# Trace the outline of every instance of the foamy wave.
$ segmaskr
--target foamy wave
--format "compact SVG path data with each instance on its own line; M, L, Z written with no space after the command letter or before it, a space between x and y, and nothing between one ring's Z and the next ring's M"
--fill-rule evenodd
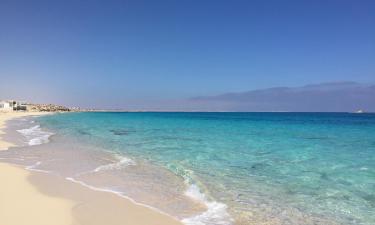
M39 125L37 125L27 129L16 130L20 133L27 139L29 145L38 145L46 143L50 142L49 141L49 137L54 134L53 133L42 131Z
M191 184L184 194L191 198L201 202L207 206L207 210L201 214L191 217L183 219L182 222L187 225L231 225L233 222L233 220L227 211L227 205L219 202L213 201L209 201L205 195L200 190L197 185Z
M20 130L16 130L19 132L25 135L30 135L36 130L40 129L40 127L41 126L38 125L34 126L30 128Z
M94 168L94 172L97 172L109 170L116 170L124 168L128 166L136 165L136 163L132 160L123 156L116 155L115 157L120 161L116 162L100 166L95 169Z
M219 202L214 201L210 201L202 191L199 188L195 183L197 182L193 179L194 175L194 171L186 169L182 166L178 164L169 164L167 167L177 175L182 177L184 179L185 183L188 187L186 191L185 190L185 195L201 203L207 207L206 211L198 215L183 219L182 222L187 225L229 225L233 224L233 220L227 211L227 205Z

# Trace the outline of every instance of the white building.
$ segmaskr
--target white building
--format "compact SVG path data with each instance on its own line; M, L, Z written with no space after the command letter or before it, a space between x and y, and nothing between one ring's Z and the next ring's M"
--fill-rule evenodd
M0 101L0 111L11 111L22 110L26 110L27 108L27 106L25 102L19 102L11 100L7 101Z
M13 102L11 101L0 101L0 110L3 111L13 111Z

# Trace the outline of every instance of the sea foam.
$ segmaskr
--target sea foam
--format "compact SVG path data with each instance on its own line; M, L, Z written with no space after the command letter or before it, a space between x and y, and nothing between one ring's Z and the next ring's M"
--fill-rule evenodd
M44 131L40 128L40 125L37 125L30 128L18 130L17 131L23 135L27 140L27 143L30 145L38 145L42 144L50 142L49 141L49 137L53 135L53 133Z
M100 167L95 168L93 172L97 172L111 170L116 170L121 169L128 166L136 165L136 163L132 160L123 156L117 155L115 155L115 158L119 161L112 163L108 164L99 166Z
M206 205L207 209L206 211L198 215L183 219L182 222L187 225L231 225L233 222L233 220L227 211L227 205L219 202L213 201L208 200L205 194L201 192L198 186L194 184L191 184L186 191L185 194L187 196Z

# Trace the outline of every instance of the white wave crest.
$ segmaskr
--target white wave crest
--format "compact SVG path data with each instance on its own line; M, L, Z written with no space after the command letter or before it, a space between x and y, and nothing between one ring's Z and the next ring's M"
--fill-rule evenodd
M18 130L17 131L23 135L26 138L29 145L38 145L42 144L50 142L49 141L49 137L54 134L53 133L47 132L42 130L39 125L37 125L30 128Z
M137 164L132 160L123 156L115 155L117 156L115 156L118 161L113 163L108 164L100 166L93 170L95 171L93 172L97 172L111 170L116 170L124 168L128 166L133 166Z
M227 211L227 205L219 202L213 201L209 201L206 196L202 193L197 185L191 184L186 191L185 194L189 197L206 205L207 209L206 211L198 215L183 219L182 222L187 225L231 225L233 222L233 220Z

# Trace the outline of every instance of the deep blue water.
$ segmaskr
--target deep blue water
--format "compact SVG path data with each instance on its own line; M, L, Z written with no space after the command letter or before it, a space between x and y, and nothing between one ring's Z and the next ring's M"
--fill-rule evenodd
M249 221L259 221L259 225L266 221L274 220L276 224L290 224L307 223L324 224L328 221L339 224L375 224L375 114L323 113L125 113L109 112L72 113L55 115L38 118L42 126L60 135L71 136L114 153L123 155L135 161L144 160L173 172L177 176L184 179L187 186L192 185L199 188L208 202L219 202L228 206L227 210L238 224L245 224Z

